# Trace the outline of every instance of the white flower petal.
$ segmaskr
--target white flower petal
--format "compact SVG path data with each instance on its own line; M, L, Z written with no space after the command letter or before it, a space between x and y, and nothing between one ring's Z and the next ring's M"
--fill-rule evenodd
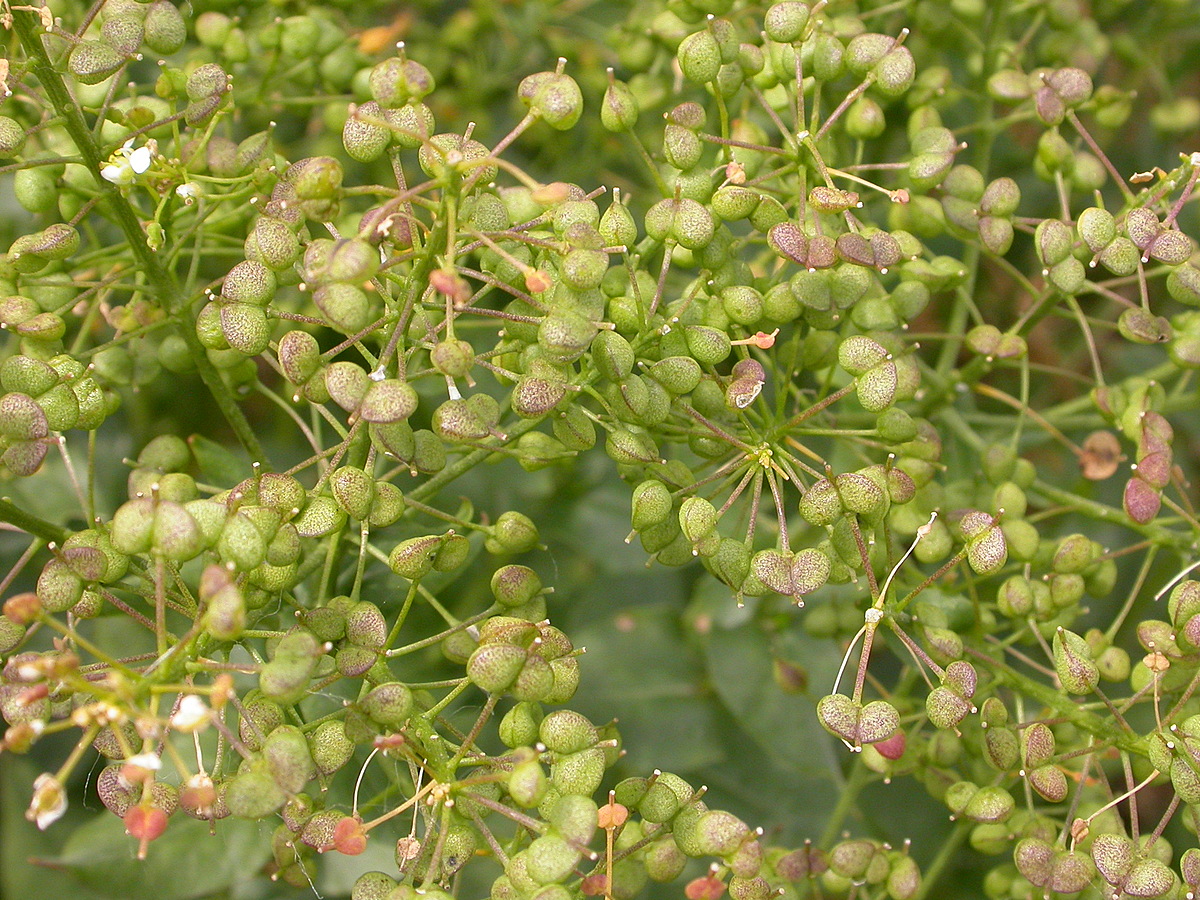
M132 183L132 171L127 164L117 164L109 163L102 168L101 173L102 177L114 184L121 185Z
M129 164L135 174L142 174L148 170L152 162L152 154L149 146L145 146L132 151L129 156Z

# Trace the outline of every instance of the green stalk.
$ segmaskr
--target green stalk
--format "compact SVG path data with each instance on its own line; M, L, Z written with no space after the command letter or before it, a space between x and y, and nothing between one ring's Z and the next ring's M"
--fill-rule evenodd
M8 498L0 498L0 521L6 522L27 533L48 542L62 543L71 533L71 532L25 511L18 507Z

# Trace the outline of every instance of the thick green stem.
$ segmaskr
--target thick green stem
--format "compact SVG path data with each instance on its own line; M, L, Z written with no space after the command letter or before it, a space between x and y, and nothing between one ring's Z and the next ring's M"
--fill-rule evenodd
M61 543L72 533L25 511L17 507L9 498L0 498L0 521L6 522L25 532L48 542L54 542Z

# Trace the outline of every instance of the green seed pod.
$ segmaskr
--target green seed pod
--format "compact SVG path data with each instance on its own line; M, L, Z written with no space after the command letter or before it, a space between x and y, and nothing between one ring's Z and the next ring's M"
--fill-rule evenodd
M599 748L590 748L571 754L558 757L552 764L550 776L552 784L564 794L593 795L599 787L603 779L605 767L605 753Z
M529 376L521 379L513 389L511 403L515 413L524 418L537 418L550 414L566 395L566 388L562 383L535 376Z
M270 328L265 311L260 307L245 303L230 303L219 306L218 312L222 338L226 345L247 356L256 356L268 347L270 337Z
M15 196L23 208L32 213L46 213L56 208L60 191L57 178L48 171L46 166L37 168L18 170L14 175L13 187ZM3 126L0 122L0 158L4 158L3 147L4 137L2 132Z
M395 423L408 418L416 410L418 399L415 390L407 383L394 378L371 382L358 408L358 415L365 421L378 424L386 424Z
M571 754L594 746L599 739L598 731L584 716L571 710L558 710L547 715L542 721L539 727L539 739L551 751L563 754Z
M494 554L507 553L524 553L537 547L540 539L536 525L526 515L513 511L506 511L498 517L485 542L485 549Z
M1073 67L1056 69L1044 78L1046 86L1052 90L1067 108L1073 108L1086 102L1091 97L1093 88L1092 80L1088 73L1081 69Z
M240 511L227 518L216 545L216 550L223 560L238 571L249 571L263 564L266 560L268 542L261 531L247 515Z
M502 693L513 685L526 663L526 651L521 648L507 644L481 644L472 654L467 663L466 670L471 681L483 690L492 693Z
M317 771L321 775L327 777L333 775L348 763L354 752L354 744L347 737L343 723L336 720L320 723L308 736L310 753Z
M248 259L260 262L272 270L280 271L291 267L299 257L301 248L297 237L285 223L277 219L265 216L260 216L246 242L245 248Z
M10 357L0 366L0 384L6 392L13 392L30 397L40 397L59 384L60 377L58 372L45 361L18 354Z
M998 786L986 786L974 793L962 809L962 815L975 822L996 823L1007 821L1015 809L1015 803L1010 793Z
M301 512L294 521L297 531L303 537L321 537L339 528L345 521L346 515L331 496L317 496L310 498Z
M592 358L601 376L611 381L620 382L629 376L632 371L635 360L634 352L628 340L615 332L606 330L598 333L592 342L591 348Z
M1127 237L1119 235L1097 254L1097 261L1108 269L1112 274L1123 277L1130 275L1137 271L1141 257L1141 253L1134 243Z
M574 79L560 72L541 72L525 77L518 86L518 97L534 116L538 117L557 130L568 130L577 123L582 113L583 105L582 93Z
M665 128L663 142L663 155L668 165L681 171L688 171L698 164L703 152L703 145L699 137L692 131L681 126L668 123Z
M386 642L388 634L388 624L382 613L376 605L367 601L359 601L348 608L346 612L346 640L351 644L373 650L383 647Z
M1115 220L1111 213L1098 207L1092 207L1082 211L1079 215L1076 222L1076 229L1079 235L1093 253L1099 253L1111 243L1117 237Z
M346 361L332 363L325 371L325 385L331 398L346 411L356 411L363 401L373 383L364 369L359 364Z
M66 612L81 600L84 590L84 582L70 567L65 561L58 559L50 559L44 567L37 581L36 594L43 610L51 614Z
M72 48L68 60L68 70L83 85L97 85L118 71L126 62L126 58L115 49L104 42L87 40L79 42Z
M684 333L690 355L702 366L714 366L723 361L731 351L730 339L726 333L717 329L699 325L689 325L684 327Z
M353 239L332 241L327 252L323 253L322 265L317 273L316 281L327 281L360 283L370 280L379 269L379 251L366 240Z
M430 359L435 368L443 374L456 378L465 378L475 363L475 350L469 342L460 340L445 340L435 345L430 352Z
M279 810L287 800L287 795L265 771L252 769L234 776L228 783L228 788L224 794L224 802L231 814L240 818L255 819L263 819Z
M333 328L346 334L356 334L366 328L370 322L372 313L371 304L365 291L355 285L340 283L333 283L319 288L312 293L313 301L325 319Z
M315 776L316 771L305 735L294 725L280 725L267 736L263 746L262 752L268 773L280 788L289 794L298 793Z
M633 92L626 83L612 77L612 69L609 68L609 83L601 102L600 116L603 127L611 132L622 133L630 131L636 123L639 112L638 102Z
M972 569L979 574L990 574L1003 566L1007 559L1007 548L1002 530L997 525L992 516L979 511L970 511L961 519L960 526L967 542L967 557Z
M376 65L370 73L369 84L371 95L381 107L392 109L399 108L414 101L419 101L433 91L435 84L434 80L428 69L419 63L405 58L390 58Z
M565 880L570 876L581 857L581 852L561 836L551 832L534 840L525 852L527 874L537 885L556 884Z
M676 56L679 66L685 77L694 82L704 84L711 82L716 78L722 62L720 48L717 39L710 30L705 29L687 36L679 45Z
M546 797L549 781L546 774L535 755L514 764L505 787L517 805L526 808L532 808L541 804Z
M850 136L858 140L870 140L880 136L886 129L886 118L883 109L873 98L864 95L855 100L847 111L844 119L846 132Z
M432 571L435 558L444 541L443 536L430 536L410 538L395 546L389 556L389 566L395 573L412 581L416 581Z
M915 81L916 73L915 61L908 47L898 46L886 53L874 67L875 87L884 97L895 98L901 96L908 91Z
M799 0L783 0L770 6L764 15L764 31L771 40L786 45L802 38L809 21L809 6Z
M375 498L375 482L363 469L351 466L343 466L334 471L329 480L330 487L337 505L352 518L361 521L368 518Z
M627 206L615 199L609 206L601 217L597 226L600 235L606 244L613 247L630 247L637 241L637 225Z
M1092 658L1091 651L1084 639L1075 633L1059 627L1055 632L1053 643L1055 670L1064 689L1074 694L1087 694L1094 690L1099 680L1099 672Z
M6 116L0 116L0 159L10 159L20 154L24 148L27 136L25 128L15 120Z
M700 365L695 359L688 356L672 356L658 361L650 367L648 374L673 396L679 396L690 393L699 385L703 374Z
M277 280L275 274L260 262L246 260L234 266L227 275L222 286L222 296L230 302L251 304L257 306L266 306L273 298L277 289ZM292 332L300 335L304 332Z
M1141 307L1131 307L1125 309L1118 319L1118 329L1123 337L1134 343L1143 344L1163 343L1171 339L1173 335L1169 321L1163 317L1154 315Z
M286 634L276 646L274 656L260 671L260 687L265 697L285 706L298 701L304 694L316 665L324 650L311 633L303 629L294 629Z
M617 463L632 464L644 464L661 462L661 458L657 446L651 437L643 432L635 432L619 428L607 433L605 441L605 453Z
M8 255L10 260L14 262L26 255L34 257L39 260L63 260L74 254L80 246L80 238L78 230L72 225L64 223L56 223L38 232L20 237L11 245Z
M370 510L368 521L374 528L383 528L395 523L403 514L406 508L402 492L390 482L376 482L374 486L375 492L375 497Z
M174 54L183 47L187 36L187 28L184 18L175 5L167 0L161 0L150 5L144 20L146 46L155 53L164 56Z
M229 79L224 69L219 64L211 63L197 67L189 76L186 85L186 93L189 100L196 101L224 93L228 88Z
M412 691L406 685L399 682L387 682L377 686L359 702L361 709L377 723L387 729L393 731L399 730L406 722L414 707Z
M369 163L382 156L392 142L392 133L386 122L383 111L379 105L372 100L359 106L351 105L349 115L344 124L342 134L343 146L350 157L358 162Z
M632 525L635 530L641 531L664 522L670 514L672 507L672 498L669 490L664 483L656 479L649 479L639 484L634 490L632 500Z
M841 74L844 68L845 48L839 39L831 33L824 31L819 31L816 35L813 47L812 56L813 76L820 82L827 82L836 80Z
M831 694L822 698L817 705L818 717L825 728L833 734L854 745L869 744L884 740L892 735L899 725L899 717L894 707L884 701L873 701L864 706L855 703L847 696L840 694Z
M1200 305L1200 269L1190 265L1183 265L1172 269L1167 278L1166 284L1170 296L1177 301L1193 307Z
M202 623L207 633L217 640L222 641L236 640L246 626L246 605L241 591L229 572L223 566L209 565L202 573L199 589L200 599L205 605Z
M543 319L538 329L538 343L547 358L562 364L572 363L581 357L596 336L598 329L595 323L577 312L566 310L552 313Z
M537 739L542 715L540 704L528 702L518 702L503 718L499 726L499 736L506 747L515 748L532 745Z
M153 524L150 536L150 550L169 559L183 561L193 558L204 549L204 539L198 524L181 504L170 501L162 501L154 504ZM114 517L114 529L117 522Z
M529 602L542 591L542 584L536 573L527 567L516 565L507 565L496 570L491 579L491 590L497 602L509 607L521 606Z
M321 362L319 345L315 337L307 332L292 330L283 335L278 344L278 358L286 378L294 385L301 385L308 381L320 368Z

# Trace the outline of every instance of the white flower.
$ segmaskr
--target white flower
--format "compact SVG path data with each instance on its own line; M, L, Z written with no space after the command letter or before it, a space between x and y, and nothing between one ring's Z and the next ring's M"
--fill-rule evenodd
M170 724L175 730L190 733L198 731L205 727L209 721L210 710L201 697L194 695L185 695L181 700L177 709L170 719Z
M135 149L133 145L134 141L131 139L113 153L101 170L101 176L112 183L119 185L127 185L132 183L135 177L148 171L152 163L156 149L156 142L152 141L141 147Z
M200 186L192 182L186 182L176 187L175 192L187 205L191 205L202 193Z
M66 793L58 779L48 773L42 773L35 781L31 803L26 813L26 819L35 822L39 830L44 830L60 818L64 813L67 807Z

